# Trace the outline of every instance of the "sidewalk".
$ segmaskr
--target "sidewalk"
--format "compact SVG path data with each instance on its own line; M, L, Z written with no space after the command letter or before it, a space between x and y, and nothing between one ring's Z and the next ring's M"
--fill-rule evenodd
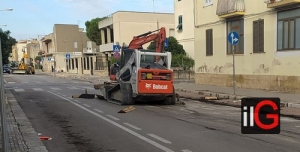
M23 152L27 151L34 152L48 152L40 139L23 111L17 102L10 90L6 90L6 111L7 125L8 145L8 150L11 152ZM0 137L1 149L2 151L2 142ZM1 131L0 136L2 133Z
M284 107L289 107L300 108L300 94L294 93L290 93L270 91L255 89L236 88L236 99L239 100L244 97L279 97L284 105ZM230 98L230 99L234 99L233 92L233 88L231 87L225 87L209 85L200 85L188 82L178 82L175 80L174 84L176 91L183 92L192 93L201 95L212 96L226 96ZM88 75L71 74L65 73L56 73L57 78L58 77L67 77L88 81L92 83L98 83L109 80L109 77L103 77L92 75L94 76ZM46 73L46 74L54 76L54 74L52 73Z

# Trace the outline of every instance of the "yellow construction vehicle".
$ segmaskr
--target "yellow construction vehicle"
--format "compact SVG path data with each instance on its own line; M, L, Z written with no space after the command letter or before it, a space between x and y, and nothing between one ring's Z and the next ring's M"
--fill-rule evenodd
M10 73L15 74L35 74L35 69L33 63L33 59L27 56L27 55L23 50L23 55L21 60L17 68L12 68L11 70L13 71Z

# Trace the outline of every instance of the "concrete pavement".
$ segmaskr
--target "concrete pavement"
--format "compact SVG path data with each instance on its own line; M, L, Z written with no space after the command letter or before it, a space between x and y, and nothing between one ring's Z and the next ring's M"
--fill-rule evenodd
M124 107L101 100L95 99L72 99L71 95L83 93L83 89L87 88L89 92L93 93L93 89L89 89L92 85L84 81L57 78L44 75L27 75L23 76L11 75L7 80L7 89L11 90L23 110L37 132L51 136L53 140L43 142L48 150L56 152L65 151L122 151L126 152L153 151L166 151L170 152L177 151L187 151L191 152L202 151L268 151L298 151L300 147L299 143L300 141L299 134L300 120L284 117L281 118L282 132L278 135L244 135L240 133L240 109L227 106L214 105L185 99L185 105L179 105L169 106L142 104L135 105L136 110L132 112L124 114L116 113Z

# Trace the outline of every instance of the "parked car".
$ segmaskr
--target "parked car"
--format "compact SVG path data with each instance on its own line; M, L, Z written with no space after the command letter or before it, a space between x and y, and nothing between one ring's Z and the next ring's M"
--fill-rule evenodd
M3 69L3 73L7 73L10 74L11 72L11 68L7 66L4 66Z

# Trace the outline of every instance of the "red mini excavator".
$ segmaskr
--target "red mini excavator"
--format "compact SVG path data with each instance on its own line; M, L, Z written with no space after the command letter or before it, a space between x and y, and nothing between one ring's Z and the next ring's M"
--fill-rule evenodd
M173 71L171 68L171 52L163 52L164 44L166 37L166 32L164 26L161 29L149 32L133 37L133 39L130 43L128 47L123 46L121 50L121 56L120 61L117 68L119 68L115 76L111 76L111 79L116 80L116 82L105 82L100 89L106 100L110 102L117 103L124 105L131 104L135 104L135 101L152 101L157 100L161 101L165 104L175 104L176 97L174 88L173 83ZM143 50L142 45L155 41L156 45L156 50Z

